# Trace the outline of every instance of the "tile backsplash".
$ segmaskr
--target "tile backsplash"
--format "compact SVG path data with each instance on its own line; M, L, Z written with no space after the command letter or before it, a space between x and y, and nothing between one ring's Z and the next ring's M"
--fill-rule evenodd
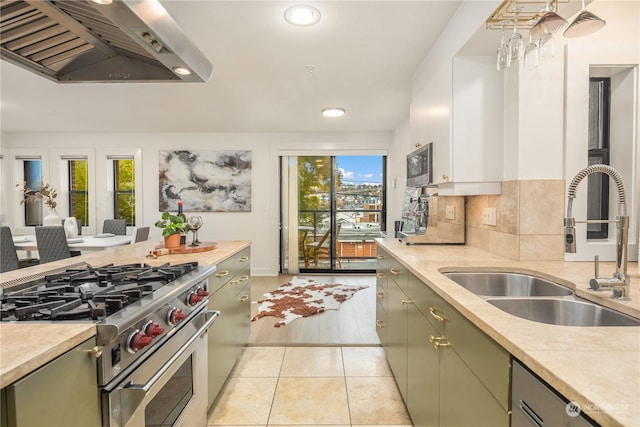
M563 235L564 201L565 185L563 180L522 180L502 182L502 195L490 195L470 196L466 197L466 244L483 249L508 258L519 260L562 260L564 256ZM483 212L485 208L495 208L497 215L496 226L483 224Z

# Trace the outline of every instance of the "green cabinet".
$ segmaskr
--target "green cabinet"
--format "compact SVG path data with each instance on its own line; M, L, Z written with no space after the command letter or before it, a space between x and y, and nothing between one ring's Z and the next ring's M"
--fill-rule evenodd
M415 426L489 426L496 427L509 425L510 404L509 395L511 361L508 353L424 283L413 275L387 252L379 248L377 253L385 255L385 262L377 273L387 271L389 275L387 296L386 341L383 346L393 374Z
M220 263L217 267L216 273L209 279L209 294L208 310L220 310L220 316L208 332L208 406L211 406L225 382L239 357L245 345L250 333L250 248L246 248Z
M76 426L80 427L101 426L99 391L97 383L97 367L95 347L95 338L91 338L7 387L1 390L2 417L0 419L2 427L57 427L67 427Z

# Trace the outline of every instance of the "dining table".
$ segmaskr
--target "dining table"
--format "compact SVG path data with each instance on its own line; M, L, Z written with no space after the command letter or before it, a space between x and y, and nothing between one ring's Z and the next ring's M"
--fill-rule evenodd
M99 251L107 248L131 244L133 236L129 235L117 235L110 233L103 233L94 235L81 235L77 237L66 239L70 250L75 251ZM16 250L27 251L37 251L36 235L20 235L13 237L14 245Z

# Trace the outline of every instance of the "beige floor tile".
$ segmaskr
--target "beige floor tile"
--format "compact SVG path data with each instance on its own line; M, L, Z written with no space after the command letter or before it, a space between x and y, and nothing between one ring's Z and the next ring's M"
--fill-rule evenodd
M388 365L384 351L382 347L342 347L345 376L377 376L386 377L392 375Z
M286 350L280 374L281 377L344 377L341 347L287 347Z
M285 351L285 347L246 347L240 359L231 374L232 377L277 377L279 376Z
M346 379L351 419L353 425L373 424L374 425L410 425L411 421L408 415L400 394L392 377L347 377Z
M279 380L268 424L297 425L338 424L350 424L347 396L344 378L281 378Z
M278 378L230 378L223 388L208 421L209 426L267 425L270 409L272 404Z

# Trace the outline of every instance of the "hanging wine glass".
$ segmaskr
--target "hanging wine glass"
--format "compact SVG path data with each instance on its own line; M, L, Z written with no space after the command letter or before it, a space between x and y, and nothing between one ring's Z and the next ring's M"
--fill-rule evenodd
M535 42L532 37L531 30L529 33L529 41L527 45L524 50L524 68L529 70L534 69L538 66L539 62L540 53L538 45Z
M188 218L188 223L190 228L193 232L194 233L192 242L190 246L198 246L202 243L198 240L198 230L202 227L203 223L202 217L200 216L192 216Z
M536 38L542 38L544 33L550 33L552 36L566 26L569 23L563 18L553 11L551 4L552 0L547 0L544 14L532 29L533 37Z
M522 9L516 8L514 14L514 31L509 40L509 49L512 63L521 59L523 55L523 39L522 35L518 31L518 21L519 13Z
M563 33L564 37L572 38L573 37L579 37L591 34L597 31L606 25L606 21L598 17L592 13L586 10L585 0L582 0L582 8L580 13Z
M500 71L505 69L509 67L511 63L511 56L505 33L505 26L508 21L503 21L500 23L501 27L501 41L499 46L497 50L497 70Z
M539 46L540 54L539 52L540 59L545 60L553 58L554 54L554 37L553 33L548 32L544 32L540 38L539 42Z

